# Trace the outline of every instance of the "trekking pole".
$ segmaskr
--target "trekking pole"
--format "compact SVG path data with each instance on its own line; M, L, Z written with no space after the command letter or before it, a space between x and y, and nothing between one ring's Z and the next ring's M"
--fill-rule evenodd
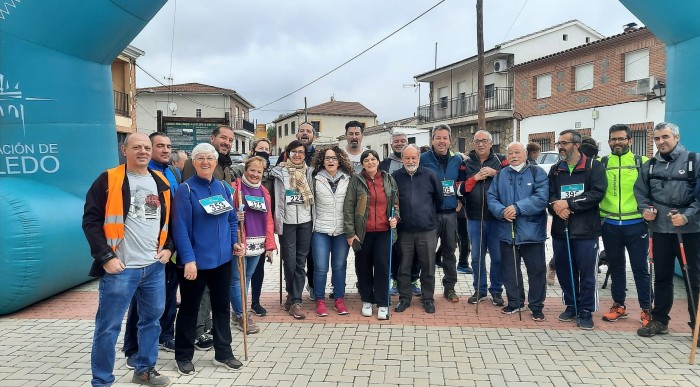
M650 280L649 287L649 321L653 320L652 319L651 314L653 299L653 272L654 268L653 249L653 221L649 221L651 222L647 222L648 230L648 260ZM653 207L650 205L650 211L654 211Z
M482 193L481 211L480 226L479 251L478 258L478 262L479 266L477 275L476 298L476 314L478 317L479 311L479 306L481 298L480 289L481 268L482 264L482 258L485 264L485 255L482 250L483 250L483 231L484 223L483 225L485 195L484 186L485 182L482 181L481 189Z
M248 320L247 311L246 291L245 274L244 259L243 255L237 255L241 294L241 300L243 312L242 321L243 327L244 349L244 355L246 362L248 359L247 332L247 318ZM238 238L239 243L243 243L244 237L243 229L244 225L243 221L239 221ZM239 195L239 212L243 212L244 209L244 205L242 201L241 186L239 185L238 193Z
M392 264L393 242L393 237L394 229L390 226L390 232L389 255L389 259L388 282L388 310L390 311L391 307L391 270ZM392 206L390 220L394 218L394 209ZM386 316L389 317L390 316L390 312Z
M568 217L565 221L565 230L567 250L569 262L571 279L573 296L574 309L576 317L576 323L578 327L580 325L580 321L577 304L576 295L576 288L574 280L574 276L572 258L570 243L569 231L568 224Z
M284 270L283 269L283 261L282 252L280 249L280 257L279 261L280 265L279 287L279 302L281 306L282 304L282 286Z
M680 231L677 227L674 227L677 236L681 254L681 259L683 271L686 273L684 275L688 293L689 299L691 306L693 315L697 314L697 310L691 286L687 262L682 233ZM670 217L679 213L678 209L670 209L669 213L669 217Z
M518 259L516 255L515 236L514 225L514 221L512 221L511 224L512 247L513 253L514 264L517 293L518 308L519 320L522 321L522 316L520 302L520 292L521 292L520 288L518 270L519 266L518 263ZM524 305L524 298L523 303ZM524 293L524 288L523 291Z
M691 352L689 360L689 364L692 365L694 364L695 354L697 349L699 332L700 332L700 312L699 310L696 314L695 324L693 332L693 337L691 347ZM700 294L697 296L700 297Z

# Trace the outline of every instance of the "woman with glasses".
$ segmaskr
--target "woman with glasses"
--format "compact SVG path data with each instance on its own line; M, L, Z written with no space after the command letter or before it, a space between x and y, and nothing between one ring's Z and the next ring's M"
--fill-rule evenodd
M350 179L354 172L347 155L337 145L317 152L312 160L313 174L312 185L314 197L312 249L314 264L314 286L317 317L327 317L327 310L325 304L325 292L329 263L332 268L332 277L334 308L339 315L349 314L344 302L347 259L349 249L343 229L343 208L346 194Z
M175 348L175 357L179 373L183 375L192 375L196 373L193 363L196 325L201 300L205 287L209 288L212 313L214 349L214 363L232 369L242 368L242 363L234 357L231 345L232 340L229 322L230 304L229 290L231 285L232 261L233 254L244 254L244 248L237 240L237 220L232 201L230 188L223 182L212 177L217 165L218 153L212 144L198 144L192 152L192 159L195 175L183 182L177 191L174 202L172 223L174 240L178 250L177 261L181 300L176 323Z
M284 165L279 165L272 170L271 175L274 180L275 214L275 231L280 237L280 251L284 264L284 276L286 284L287 298L284 308L292 316L297 319L303 319L306 315L302 310L302 293L305 282L305 271L306 261L309 251L312 233L312 218L311 209L313 202L313 194L309 184L310 172L305 162L305 147L299 140L293 140L286 148L286 161Z
M344 211L344 228L348 245L352 246L355 253L355 265L358 282L358 288L362 302L362 316L371 317L373 313L373 303L378 306L378 319L383 320L388 319L389 295L389 249L396 240L397 236L396 232L391 233L390 228L396 228L398 212L397 186L392 176L378 169L379 159L377 152L373 150L365 150L359 158L363 168L360 173L352 176L345 198ZM394 207L396 212L392 215Z

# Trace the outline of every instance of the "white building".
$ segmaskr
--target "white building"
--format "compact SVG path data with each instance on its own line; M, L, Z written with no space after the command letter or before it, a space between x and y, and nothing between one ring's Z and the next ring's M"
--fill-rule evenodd
M419 147L426 145L430 145L430 130L416 128L417 117L412 117L404 119L384 123L371 127L365 128L363 135L363 140L362 144L365 149L373 149L377 151L382 160L388 156L392 151L390 145L391 139L391 135L396 132L405 133L409 144L414 144ZM348 145L344 135L339 137L339 146L342 150Z

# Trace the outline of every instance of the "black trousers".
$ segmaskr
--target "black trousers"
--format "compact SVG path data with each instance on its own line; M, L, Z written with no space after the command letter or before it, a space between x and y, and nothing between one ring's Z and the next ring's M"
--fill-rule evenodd
M521 244L515 246L515 258L513 252L513 245L501 241L500 247L501 255L501 268L503 282L507 295L508 301L508 305L515 308L525 306L525 295L523 279L521 267L521 262L524 261L529 281L528 302L528 306L531 311L542 311L546 295L546 263L544 242L540 243Z
M437 242L437 234L435 230L420 232L414 232L400 231L399 236L398 243L403 257L399 268L398 287L400 300L410 302L412 298L410 283L411 268L413 264L414 257L417 257L421 269L420 276L422 296L421 294L421 301L434 301L435 277L435 254Z
M458 241L460 251L457 265L464 267L469 267L469 262L468 258L470 253L470 243L468 230L467 223L467 218L460 218L458 213L457 221Z
M197 270L197 276L195 280L188 280L184 278L184 268L178 268L177 272L180 283L181 302L177 318L175 333L175 360L180 361L191 361L194 354L194 344L198 313L205 286L209 288L212 313L212 329L215 353L215 359L223 361L233 358L233 354L231 346L232 338L229 322L230 316L230 291L232 271L232 265L230 261L214 269Z
M391 248L390 231L382 231L380 232L367 232L361 245L361 249L355 253L358 287L362 302L366 302L376 304L380 307L389 307L389 249Z
M251 278L251 304L255 304L260 302L261 291L263 283L264 277L264 267L266 260L265 252L259 257L258 263L254 272Z

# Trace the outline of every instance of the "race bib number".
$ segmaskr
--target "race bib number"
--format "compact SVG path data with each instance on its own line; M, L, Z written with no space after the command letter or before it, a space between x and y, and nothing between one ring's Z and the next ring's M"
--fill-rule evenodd
M562 200L575 197L581 195L584 191L584 184L571 184L569 185L563 185L561 188L561 198Z
M204 209L207 213L213 215L217 215L231 211L233 208L230 203L225 200L222 195L217 195L199 200L200 203Z
M266 205L265 201L263 197L257 196L245 195L245 199L248 206L251 210L254 210L263 212L267 212Z
M295 189L291 190L289 189L285 191L285 201L287 205L298 205L303 204L303 198L302 196L297 189Z
M455 194L454 185L454 181L452 180L443 180L442 183L443 195L446 196L454 196Z

